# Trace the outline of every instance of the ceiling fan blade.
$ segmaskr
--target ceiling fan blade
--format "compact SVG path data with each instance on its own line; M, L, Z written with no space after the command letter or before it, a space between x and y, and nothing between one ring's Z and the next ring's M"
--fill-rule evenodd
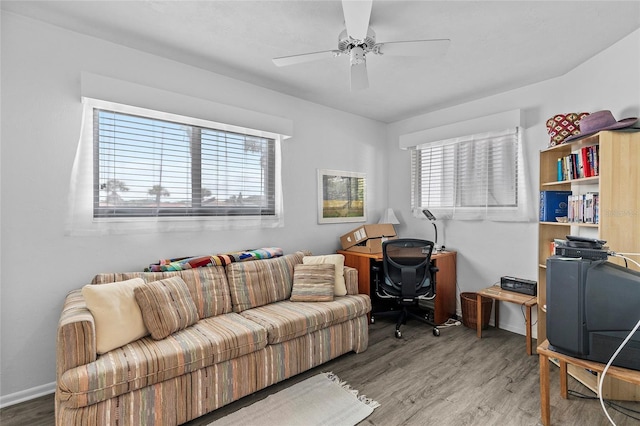
M369 25L370 17L372 6L372 0L364 0L360 1L348 0L343 0L342 3L343 11L347 33L350 37L356 40L363 40L366 38Z
M327 51L324 51L302 54L273 58L272 60L275 65L279 67L292 65L314 61L328 58L337 56L341 54L341 52L337 50L331 50Z
M433 39L431 40L423 40L405 41L380 43L376 44L377 53L382 55L397 56L435 56L433 57L443 56L446 52L450 44L450 39Z
M350 87L351 91L363 90L369 87L368 77L367 72L366 66L366 62L350 66Z

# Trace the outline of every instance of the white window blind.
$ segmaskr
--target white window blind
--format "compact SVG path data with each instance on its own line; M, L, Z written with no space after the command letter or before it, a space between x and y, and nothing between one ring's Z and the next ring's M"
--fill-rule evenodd
M422 144L412 149L412 157L411 161L412 209L417 215L424 208L430 209L438 218L469 219L517 220L526 219L526 204L520 131L518 127L504 131L487 133Z
M66 232L71 235L134 234L156 232L198 232L206 230L233 230L283 227L283 204L281 170L281 142L289 136L267 131L114 102L82 97L83 109L81 131L70 181L69 204Z
M95 108L94 113L94 217L207 216L234 216L273 215L275 211L275 140L237 133Z

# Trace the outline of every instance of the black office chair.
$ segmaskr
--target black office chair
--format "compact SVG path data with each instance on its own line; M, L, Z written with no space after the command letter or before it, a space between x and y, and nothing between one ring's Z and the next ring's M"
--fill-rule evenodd
M412 239L396 239L384 241L382 245L383 259L383 275L376 278L376 296L383 300L394 300L400 309L384 312L373 312L372 317L393 313L398 315L395 333L396 338L401 338L400 326L406 323L409 316L433 326L433 336L439 336L440 332L436 324L429 319L429 315L424 313L416 313L411 309L425 304L433 306L436 292L435 274L438 270L431 261L431 256L435 243L426 240Z

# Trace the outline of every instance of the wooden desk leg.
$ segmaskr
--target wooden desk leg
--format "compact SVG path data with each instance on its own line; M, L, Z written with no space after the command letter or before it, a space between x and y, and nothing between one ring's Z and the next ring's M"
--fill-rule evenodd
M549 365L549 358L544 355L539 355L540 375L540 398L541 420L543 426L550 426L550 402Z
M494 312L495 310L494 317L494 326L497 330L499 327L499 302L500 301L496 300L494 302Z
M526 341L527 353L528 355L532 355L532 342L531 321L531 306L527 306L526 309L526 325L525 323L526 331Z
M477 337L481 339L482 333L482 296L479 294L477 294L477 304L476 308L477 316L476 321L477 319Z
M560 387L561 397L564 399L568 399L568 381L567 362L565 361L560 360L559 362L560 368Z

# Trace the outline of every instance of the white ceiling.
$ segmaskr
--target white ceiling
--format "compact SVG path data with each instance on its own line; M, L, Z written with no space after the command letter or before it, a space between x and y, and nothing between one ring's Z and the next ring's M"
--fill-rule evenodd
M281 68L274 66L270 58L310 52L336 49L338 36L344 27L341 1L74 1L2 1L2 9L188 64L314 102L384 122L392 122L426 112L454 105L562 75L640 27L640 1L374 1L370 24L376 33L378 42L439 38L449 38L451 42L447 55L440 60L367 55L370 88L350 93L348 59L344 56Z

